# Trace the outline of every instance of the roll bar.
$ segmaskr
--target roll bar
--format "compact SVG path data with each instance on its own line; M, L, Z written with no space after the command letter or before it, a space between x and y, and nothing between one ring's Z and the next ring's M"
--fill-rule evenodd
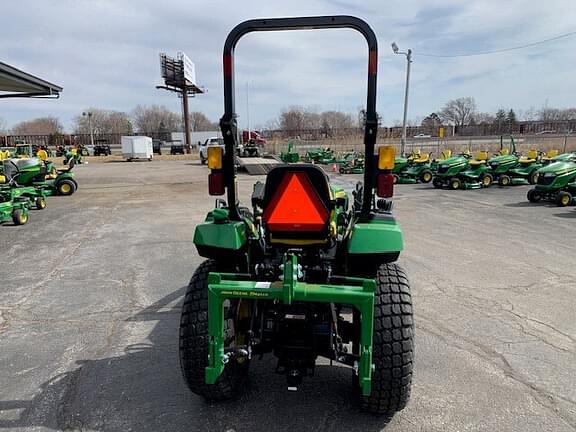
M229 34L224 44L223 57L224 89L224 101L225 111L220 121L220 125L225 145L225 152L223 165L230 220L240 220L237 202L235 178L236 171L235 157L238 138L234 94L234 50L239 39L248 33L259 31L301 30L308 29L351 28L361 33L367 41L368 47L368 77L364 140L365 152L365 164L362 215L370 214L374 179L375 162L374 149L376 140L378 125L376 110L377 65L378 60L377 47L377 40L373 31L365 21L352 16L318 16L312 17L257 19L245 21L237 25Z

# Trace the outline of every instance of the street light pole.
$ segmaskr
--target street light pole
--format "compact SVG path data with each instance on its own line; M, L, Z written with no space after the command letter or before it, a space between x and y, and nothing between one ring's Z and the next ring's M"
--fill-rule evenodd
M402 134L401 143L401 154L404 155L406 140L407 117L408 103L409 91L410 73L412 58L412 52L410 48L405 52L399 51L398 47L394 41L392 44L392 48L395 54L403 54L406 56L407 62L406 80L405 89L404 107L403 118Z
M90 137L90 143L93 149L94 145L94 140L93 131L92 127L91 118L93 114L92 112L83 112L82 115L88 117L88 122Z

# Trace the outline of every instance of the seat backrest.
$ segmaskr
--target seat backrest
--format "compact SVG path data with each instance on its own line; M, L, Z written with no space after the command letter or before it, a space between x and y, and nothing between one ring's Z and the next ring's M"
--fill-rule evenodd
M498 153L498 155L505 156L509 155L509 149L500 149Z
M446 149L442 151L440 159L445 160L450 158L452 154L452 150L448 149Z
M330 215L334 205L332 200L327 176L323 170L315 165L303 164L301 165L283 165L274 167L267 175L262 203L263 215L263 221L269 238L272 243L303 246L328 242L330 230Z
M480 151L476 153L475 158L477 160L484 161L488 159L488 152L486 151Z
M546 153L546 157L548 158L552 158L557 156L559 153L560 152L556 149L551 149Z
M538 151L533 149L528 152L527 157L529 159L536 159L538 156Z

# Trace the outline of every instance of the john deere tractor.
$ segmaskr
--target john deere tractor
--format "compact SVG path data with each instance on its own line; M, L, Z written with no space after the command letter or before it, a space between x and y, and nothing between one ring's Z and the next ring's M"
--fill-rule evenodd
M534 203L543 200L554 202L559 206L567 206L572 203L576 194L576 159L575 162L565 161L555 162L543 167L538 170L537 184L534 188L528 191L527 196L528 200Z
M209 148L208 165L211 170L208 181L209 195L226 195L226 200L217 198L216 206L195 229L194 242L199 254L206 259L196 270L189 284L183 305L180 327L180 360L184 379L193 392L211 401L233 398L242 392L250 364L256 355L271 353L278 359L275 372L286 376L287 390L298 391L304 377L313 375L318 356L347 366L353 378L353 388L365 411L384 415L386 419L405 407L410 395L414 348L411 292L406 274L396 262L403 247L403 235L392 213L394 148L390 147L375 148L378 125L376 110L377 74L377 38L366 22L351 16L261 19L246 21L235 27L226 38L223 56L225 109L220 125L226 146ZM366 165L362 183L357 185L352 197L332 186L322 168L311 164L278 165L268 173L265 181L254 184L250 209L239 204L234 159L235 150L238 145L234 93L234 49L239 39L249 32L312 29L350 28L361 33L368 43L368 82L364 137Z
M27 159L10 159L2 161L0 173L9 179L13 179L21 186L33 187L39 190L42 196L61 195L71 195L77 190L78 184L75 179L72 170L74 163L72 159L69 163L69 166L61 169L56 169L50 161L43 161L38 158L34 157Z
M12 221L14 225L24 225L28 220L29 211L28 210L29 201L27 198L15 196L13 192L10 188L0 188L0 223L8 221Z

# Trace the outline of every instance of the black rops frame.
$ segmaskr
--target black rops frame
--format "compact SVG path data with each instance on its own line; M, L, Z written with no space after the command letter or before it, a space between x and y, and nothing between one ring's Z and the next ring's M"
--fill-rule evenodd
M369 216L371 209L375 162L374 148L376 140L378 125L376 110L377 65L378 58L377 51L377 39L371 27L364 20L351 16L318 16L314 17L280 18L248 20L237 25L229 34L225 42L223 53L224 91L224 101L225 111L220 121L220 125L225 144L225 151L223 166L229 210L229 216L231 220L240 220L237 202L235 179L235 151L237 144L237 127L234 94L234 50L239 39L247 33L258 31L298 30L311 29L350 28L360 32L367 41L369 53L368 70L367 97L364 138L365 152L365 165L362 216Z

